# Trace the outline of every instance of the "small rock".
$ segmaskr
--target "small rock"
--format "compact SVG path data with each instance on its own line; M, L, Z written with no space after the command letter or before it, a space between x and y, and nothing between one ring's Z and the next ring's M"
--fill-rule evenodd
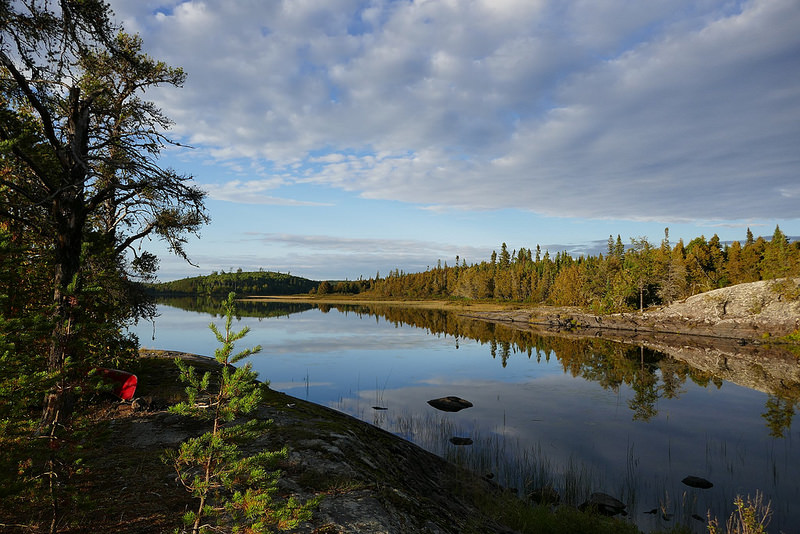
M658 511L658 509L656 508L654 508L652 509L643 513L648 514L655 515Z
M695 513L690 516L694 519L701 522L705 522L706 520L706 519L698 514Z
M429 399L428 404L437 409L447 412L457 412L463 409L474 406L472 403L456 396L449 396L436 399L430 400Z
M379 406L372 406L373 411L374 410L381 411L388 410L388 408L387 407Z
M600 492L596 492L591 494L588 500L579 506L580 511L595 511L603 515L612 516L619 514L626 514L625 510L626 505L617 499L607 494Z
M686 476L682 481L682 483L690 487L702 489L708 489L713 487L713 483L701 477L693 476Z
M473 445L473 441L471 438L467 437L452 437L448 440L453 444L459 446Z

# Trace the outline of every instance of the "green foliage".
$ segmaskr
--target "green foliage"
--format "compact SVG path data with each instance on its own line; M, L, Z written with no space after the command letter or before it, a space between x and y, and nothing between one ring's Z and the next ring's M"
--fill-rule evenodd
M283 302L273 301L266 308L261 301L246 300L237 302L237 313L243 316L263 318L288 316L292 314L307 311L314 307L310 302ZM211 296L167 296L156 298L159 303L186 310L216 315L220 312L219 299Z
M790 343L800 343L800 329L798 329L780 339Z
M566 506L559 506L554 511L548 506L533 505L511 494L497 496L493 499L478 503L485 513L493 517L500 522L524 534L569 534L582 533L601 534L640 534L639 530L633 523L617 518L613 518L587 512L583 512L574 507Z
M275 498L279 473L276 469L277 462L286 457L286 448L276 452L262 451L245 457L239 446L263 436L271 422L254 419L238 424L229 424L239 417L252 413L263 399L265 384L258 382L249 362L239 368L232 365L260 351L260 346L234 352L235 344L249 333L247 326L238 332L231 330L236 312L234 293L230 293L224 303L225 323L221 331L213 322L209 326L221 346L214 353L220 369L198 374L193 367L180 359L176 360L182 381L186 383L187 400L170 408L171 412L210 422L213 429L198 437L189 439L177 449L165 452L165 460L173 465L183 486L199 501L197 509L186 513L182 519L195 533L217 531L225 524L234 532L245 531L265 532L272 528L291 528L310 517L311 509L319 501L313 500L301 505L292 499L280 500ZM216 519L217 527L206 524Z
M770 242L762 238L752 239L752 233L743 245L737 241L724 248L717 235L708 240L703 236L693 239L685 247L683 241L670 244L668 229L659 247L654 246L644 237L632 239L629 247L624 246L620 237L609 236L607 255L573 257L561 251L553 257L546 251L542 254L540 247L510 252L504 243L499 256L495 251L489 260L469 265L464 262L449 268L445 262L420 273L406 273L394 269L389 276L325 286L326 293L361 293L380 298L444 298L509 300L551 305L588 307L598 312L624 311L671 303L701 292L736 284L774 278L800 276L800 242L791 242L777 229ZM788 298L796 298L794 285L778 284Z
M81 451L86 442L88 401L103 387L91 372L95 366L125 367L136 356L137 338L122 333L131 320L154 315L154 308L135 280L147 280L156 269L155 257L132 246L146 237L156 235L181 257L186 233L195 233L207 219L203 206L204 192L179 175L158 165L158 153L171 142L164 134L170 122L154 104L143 99L143 92L156 85L180 85L185 77L180 69L172 69L144 55L139 37L127 35L113 23L109 5L101 0L67 0L59 2L3 2L0 29L0 194L0 455L1 491L29 493L29 502L39 502L51 510L50 531L66 521L67 505L78 501L81 493L71 486L71 479L83 472Z
M257 295L285 295L307 293L318 288L319 283L311 280L282 273L264 271L252 272L239 272L221 273L214 272L210 275L193 277L167 282L147 285L148 290L158 296L178 296L182 295L197 296L212 295L223 296L232 291L238 294Z
M133 246L149 235L165 240L170 250L182 257L186 233L195 233L207 220L203 204L205 193L186 178L158 165L158 153L171 142L164 133L171 123L156 106L142 98L142 92L159 85L180 86L185 74L143 54L141 39L125 34L112 20L109 5L101 0L57 2L4 3L0 59L0 210L0 229L9 236L0 247L10 249L18 264L2 282L9 284L7 318L37 313L52 319L45 367L52 372L63 372L69 359L75 362L75 374L62 373L61 381L46 394L39 432L46 434L59 416L62 422L70 416L71 396L88 369L105 360L124 361L135 352L136 340L119 333L130 321L155 312L134 280L151 277L156 266L155 257Z
M770 290L779 295L781 299L788 301L797 300L800 296L800 284L791 279L784 278L782 279L776 280L770 285Z
M755 497L747 496L745 500L741 495L737 495L734 501L736 509L731 515L725 525L724 531L720 528L717 518L709 518L707 527L709 534L765 534L772 515L771 506L769 500L765 505L763 493L757 491Z

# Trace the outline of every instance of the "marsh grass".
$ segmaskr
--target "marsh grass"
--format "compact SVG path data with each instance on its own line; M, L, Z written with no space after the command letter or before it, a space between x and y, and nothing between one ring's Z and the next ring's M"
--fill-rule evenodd
M623 523L630 524L635 520L639 528L646 532L706 532L708 509L726 510L734 499L726 490L713 498L665 477L643 480L640 475L640 462L634 443L627 443L625 471L617 474L602 472L571 455L559 462L545 451L541 443L526 445L515 437L505 434L502 425L494 432L486 432L469 421L458 424L447 414L406 414L386 418L384 428L470 471L488 478L510 491L523 508L516 511L516 504L505 504L504 520L517 513L522 526L529 521L542 524L538 514L549 514L547 521L554 521L563 527L581 519L553 519L553 514L565 507L533 506L529 496L535 489L552 488L558 492L561 504L573 509L585 501L592 492L601 491L609 493L626 503L629 516ZM729 472L732 463L739 461L739 452L710 437L705 445L707 468L714 464ZM455 436L472 438L474 444L467 446L454 445L448 440ZM541 530L537 527L536 532L549 532L547 528ZM541 508L546 510L533 512L523 510L537 510Z
M558 490L562 503L579 506L598 486L601 478L591 467L571 456L563 467L553 464L538 443L532 446L525 446L516 438L507 436L500 432L486 433L475 426L459 426L448 417L428 414L420 416L406 414L395 418L389 422L389 430L452 462L478 474L490 477L500 485L513 490L521 497L536 489L551 488ZM451 437L468 437L472 439L472 445L464 446L454 445L449 441ZM627 493L634 494L632 489Z

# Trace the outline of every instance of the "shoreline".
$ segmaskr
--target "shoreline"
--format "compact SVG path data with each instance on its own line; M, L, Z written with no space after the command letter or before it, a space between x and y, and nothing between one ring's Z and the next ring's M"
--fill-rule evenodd
M374 298L360 295L338 296L295 295L291 296L247 296L239 300L255 302L304 302L338 305L383 305L455 311L466 317L493 322L501 322L525 328L536 326L555 331L586 329L589 335L595 335L599 332L626 332L725 339L735 339L742 343L788 343L787 336L800 332L800 277L795 279L760 281L717 289L689 297L670 305L638 311L606 314L597 314L575 307L535 305L516 302L478 301L431 299L433 300Z

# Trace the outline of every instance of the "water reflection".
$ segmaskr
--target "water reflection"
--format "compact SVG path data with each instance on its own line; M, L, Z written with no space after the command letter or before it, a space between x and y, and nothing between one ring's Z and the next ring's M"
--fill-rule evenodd
M589 336L519 329L508 325L477 320L455 313L432 309L375 304L313 304L309 302L274 300L241 300L238 305L240 317L264 318L286 316L318 308L323 314L335 310L344 314L381 318L396 326L409 325L422 329L431 334L452 336L456 350L460 339L468 338L488 345L491 356L505 368L511 355L524 354L538 362L555 354L566 373L599 383L603 388L617 392L621 386L629 386L635 394L627 402L634 420L648 421L658 414L658 399L674 399L680 396L687 379L702 387L722 387L723 379L768 393L763 415L771 437L782 437L789 430L800 399L800 369L796 355L784 349L760 346L742 347L736 341L676 338L674 346L667 343L668 336L661 336L661 342L648 342L646 336L632 337L626 341L640 342L639 346L620 343L621 339L598 338L596 332ZM215 314L219 311L219 303L210 298L193 298L166 299L163 303L186 310ZM709 365L709 347L714 347L713 364ZM678 352L679 358L668 356L669 352ZM646 346L657 346L661 351Z
M467 458L477 469L494 472L502 482L521 489L550 484L578 494L583 489L607 491L628 502L632 518L644 529L669 526L647 511L669 507L677 521L700 524L690 518L711 508L721 518L726 517L735 496L763 489L773 500L777 510L772 527L790 532L789 525L800 524L800 512L791 505L799 499L800 459L794 445L799 433L790 431L800 395L800 372L796 356L776 348L703 340L649 338L636 334L617 335L615 339L571 332L545 332L486 322L436 310L382 305L377 306L243 301L239 311L243 321L254 318L251 343L265 345L266 356L255 365L275 388L333 406L403 436L439 454ZM425 401L451 395L466 398L475 406L457 413L436 415ZM679 482L688 475L700 475L714 481L713 490L692 490ZM163 347L209 354L186 346L188 336L211 339L206 332L190 333L185 324L177 347ZM213 302L173 304L208 313L216 312ZM472 438L474 445L458 447L449 442L453 436Z

